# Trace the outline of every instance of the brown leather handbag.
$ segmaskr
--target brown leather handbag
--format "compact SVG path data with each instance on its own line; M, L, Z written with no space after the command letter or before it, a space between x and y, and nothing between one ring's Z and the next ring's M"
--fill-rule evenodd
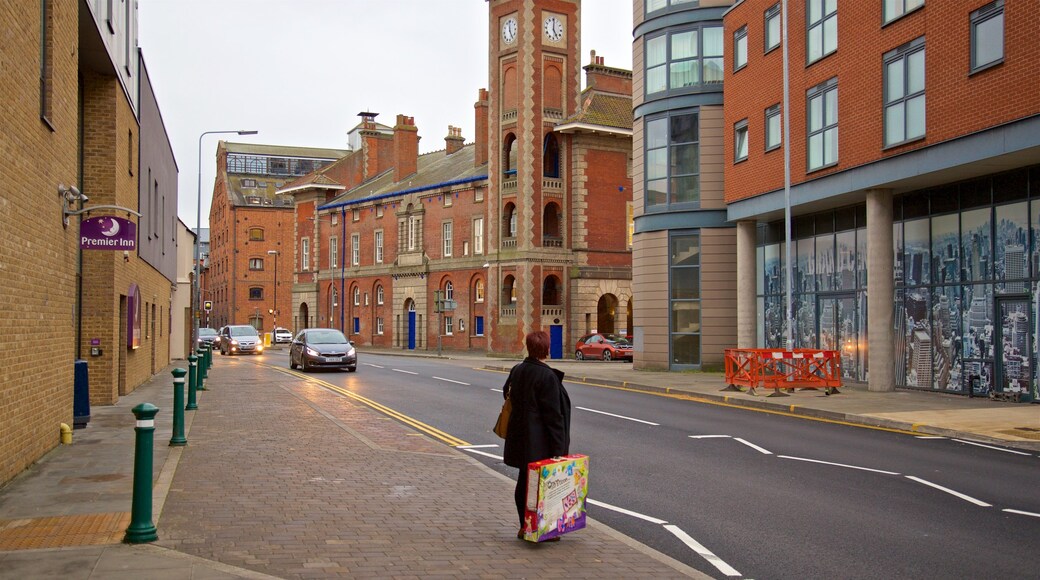
M505 440L507 433L508 425L512 407L510 398L507 397L504 402L497 420L493 429L493 432L501 438Z

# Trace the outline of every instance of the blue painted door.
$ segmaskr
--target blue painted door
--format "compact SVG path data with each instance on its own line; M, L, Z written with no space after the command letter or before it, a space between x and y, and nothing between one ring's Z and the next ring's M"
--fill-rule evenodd
M354 317L353 320L353 333L355 334L359 334L360 332L360 318L358 317Z
M475 336L484 336L484 316L475 316Z
M411 310L408 314L408 350L414 350L416 345L416 312Z
M563 329L562 325L550 325L550 359L561 359L563 356Z

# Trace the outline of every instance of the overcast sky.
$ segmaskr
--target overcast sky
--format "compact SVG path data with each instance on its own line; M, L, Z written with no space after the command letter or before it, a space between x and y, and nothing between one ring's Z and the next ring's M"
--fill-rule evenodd
M202 226L206 228L215 170L215 151L218 140L346 149L346 133L358 123L358 111L380 112L377 121L393 126L397 113L413 116L419 129L421 154L443 148L448 125L460 126L467 143L474 140L474 105L480 88L488 87L488 3L484 0L139 0L139 40L179 169L179 216L190 227L195 228L198 185L199 135L208 130L259 130L258 136L208 135L202 141ZM608 66L631 69L632 0L584 0L582 8L581 66L589 63L589 50L596 50Z

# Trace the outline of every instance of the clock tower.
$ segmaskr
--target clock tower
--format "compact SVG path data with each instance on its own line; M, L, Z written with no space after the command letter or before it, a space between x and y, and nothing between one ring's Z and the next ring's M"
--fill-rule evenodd
M523 335L538 328L566 337L568 267L572 264L567 220L571 184L565 135L554 133L555 125L574 114L579 105L580 85L579 49L581 0L489 0L489 42L488 173L489 307L498 312L497 323L491 330L490 350L504 352L521 351Z

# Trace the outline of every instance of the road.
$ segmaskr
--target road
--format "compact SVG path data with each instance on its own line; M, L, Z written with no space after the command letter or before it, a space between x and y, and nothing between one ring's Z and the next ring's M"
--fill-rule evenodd
M926 438L690 401L658 395L567 383L573 409L571 451L591 456L590 516L713 577L776 578L1039 578L1040 565L1040 458L1035 454L938 438ZM357 373L315 372L311 376L395 411L447 435L442 440L461 447L492 468L515 478L515 470L501 464L501 441L490 431L501 405L504 374L472 368L472 362L407 357L362 355ZM287 368L284 352L270 352L260 361Z

